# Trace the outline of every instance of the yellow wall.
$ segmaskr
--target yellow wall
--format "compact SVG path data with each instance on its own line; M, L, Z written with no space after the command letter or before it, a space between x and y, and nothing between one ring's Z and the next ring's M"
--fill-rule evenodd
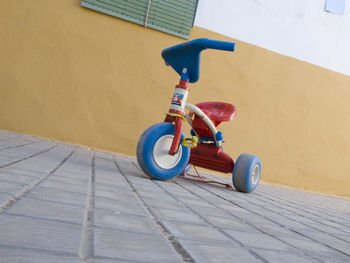
M165 67L160 55L162 49L183 42L182 39L149 29L80 7L80 0L18 0L14 1L0 1L0 129L13 131L135 156L137 139L145 128L152 124L162 121L169 105L178 76L171 68ZM238 109L237 119L232 122L220 124L219 129L226 135L225 151L235 159L243 152L255 153L261 157L263 165L262 179L266 182L281 184L297 188L350 197L350 102L350 77L337 73L242 42L238 41L236 53L205 51L202 56L201 78L190 90L189 103L212 100L232 102ZM191 32L191 39L202 37L230 41L227 37L196 27Z

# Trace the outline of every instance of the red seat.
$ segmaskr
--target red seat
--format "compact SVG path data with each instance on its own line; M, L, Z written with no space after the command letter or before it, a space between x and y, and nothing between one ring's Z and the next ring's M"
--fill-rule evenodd
M233 120L236 114L236 107L232 104L221 102L204 102L195 105L202 110L213 122L216 128L221 122L225 121L229 121ZM196 115L193 122L193 129L202 137L207 137L214 138L206 124Z
M207 114L210 119L214 122L215 126L224 121L229 121L233 120L236 114L236 107L233 105L229 103L221 102L203 102L195 105L203 111L203 112Z

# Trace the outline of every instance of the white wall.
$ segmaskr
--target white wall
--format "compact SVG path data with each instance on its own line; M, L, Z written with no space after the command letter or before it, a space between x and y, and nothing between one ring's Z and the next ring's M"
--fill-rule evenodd
M350 76L350 19L349 10L350 0L346 0L344 16L331 13L325 11L325 0L199 0L198 8L195 23L195 25L252 44L323 67L345 74Z

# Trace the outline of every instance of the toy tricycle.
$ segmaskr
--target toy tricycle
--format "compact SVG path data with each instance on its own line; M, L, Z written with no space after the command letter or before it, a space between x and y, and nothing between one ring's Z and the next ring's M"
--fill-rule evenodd
M225 173L232 173L233 186L239 191L250 192L256 188L260 179L261 171L261 162L258 156L250 154L241 154L235 164L230 156L223 152L223 134L215 129L221 122L230 121L235 117L236 109L232 104L221 102L206 102L195 105L186 103L189 91L188 84L194 83L199 79L200 65L200 52L206 49L213 49L229 51L234 51L236 43L212 40L204 38L194 40L162 50L162 56L166 64L171 66L181 77L179 84L176 86L172 101L164 122L153 125L144 131L137 144L137 160L142 170L152 178L160 180L168 180L184 173L190 165L201 167ZM191 137L186 138L182 128L183 119L191 125Z

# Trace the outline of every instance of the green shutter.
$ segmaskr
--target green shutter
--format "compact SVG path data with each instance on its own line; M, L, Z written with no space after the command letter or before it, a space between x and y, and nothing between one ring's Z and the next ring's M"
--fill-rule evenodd
M147 11L148 4L148 0L82 0L81 5L88 8L110 15L132 22L142 25L144 25L145 19L145 15Z
M198 0L177 0L173 1L169 0L151 0L149 7L149 4L149 0L82 0L81 5L88 8L110 15L132 22L142 25L146 25L148 27L171 34L187 39L188 39L193 23L196 11ZM147 15L148 5L149 9L147 17Z
M197 5L197 0L179 0L175 1L167 0L152 0L147 23L147 26L164 32L178 36L183 38L188 39L189 34L192 27Z

